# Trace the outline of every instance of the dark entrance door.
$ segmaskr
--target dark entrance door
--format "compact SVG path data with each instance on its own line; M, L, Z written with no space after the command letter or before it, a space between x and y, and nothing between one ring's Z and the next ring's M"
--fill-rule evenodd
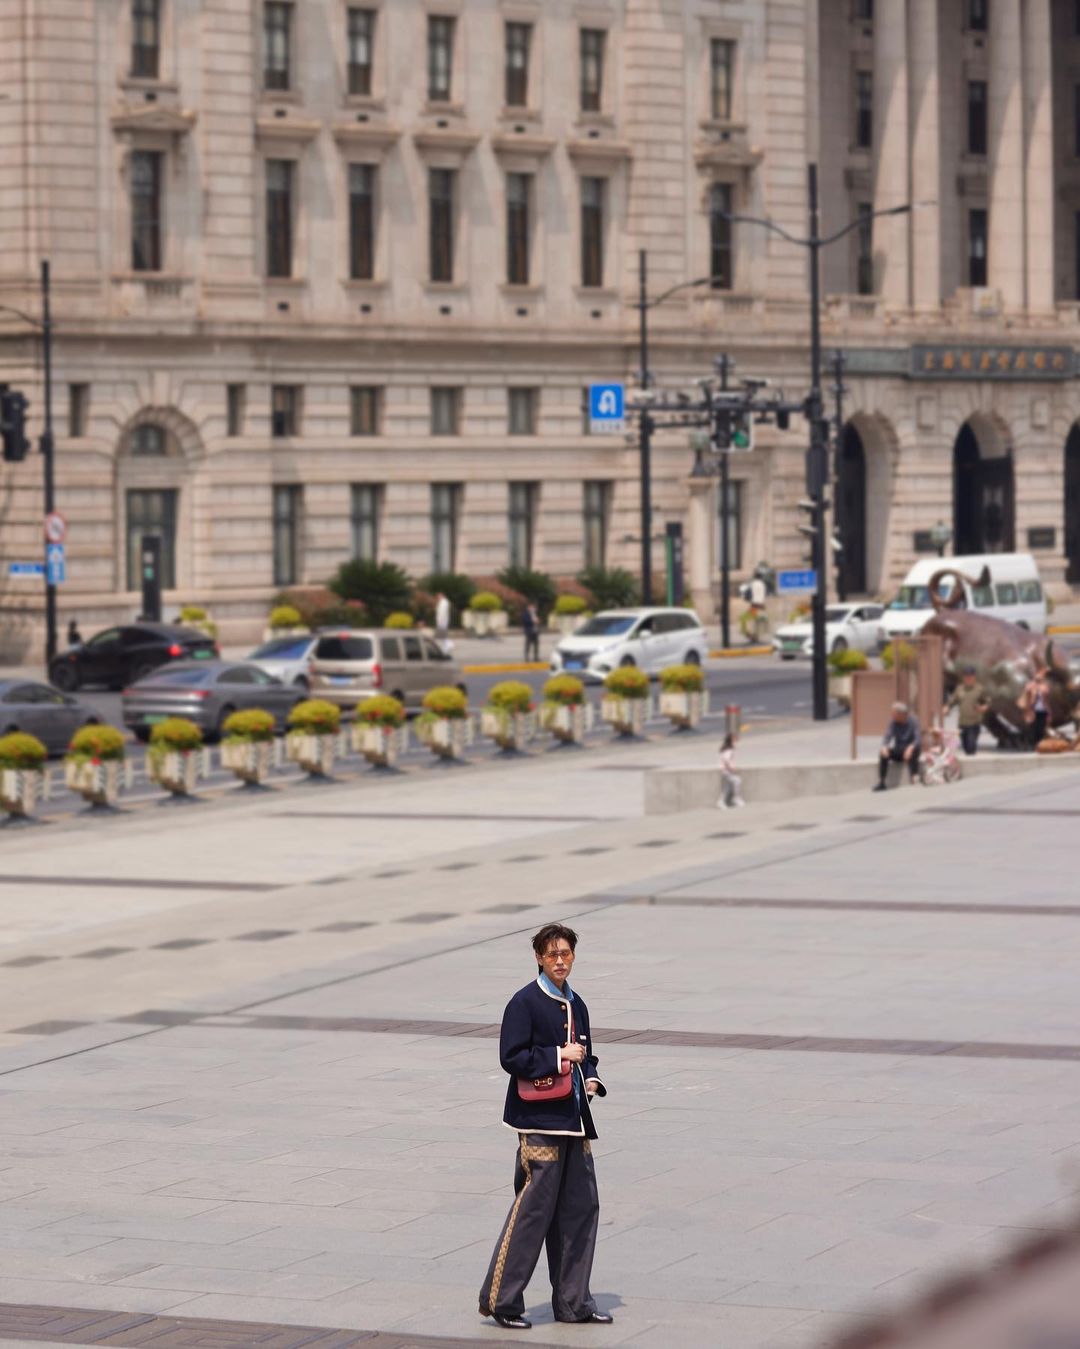
M1080 423L1072 428L1067 440L1065 450L1064 527L1065 551L1068 561L1066 580L1072 584L1080 583Z
M838 459L835 515L836 527L842 547L837 566L838 593L842 600L852 594L865 593L867 588L866 547L866 463L863 442L855 427L849 423L843 431Z
M969 425L965 424L958 435L954 449L954 553L960 555L1013 551L1014 546L1015 499L1012 451L1003 456L990 459L982 459L977 438Z

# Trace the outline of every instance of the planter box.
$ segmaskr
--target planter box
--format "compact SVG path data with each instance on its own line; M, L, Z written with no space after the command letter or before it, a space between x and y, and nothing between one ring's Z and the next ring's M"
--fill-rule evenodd
M450 718L440 717L432 722L417 722L417 735L419 740L428 747L440 758L449 759L463 759L466 747L473 742L473 726L471 718Z
M304 636L309 635L310 630L304 626L285 628L272 628L268 626L264 628L262 640L266 642L278 637L299 636Z
M503 750L519 750L535 736L537 727L536 712L516 713L507 713L491 708L484 708L481 712L481 733L490 738Z
M669 718L674 725L682 729L692 729L698 725L708 710L708 691L693 691L667 690L660 693L660 713Z
M470 610L466 608L462 615L462 623L465 630L473 632L478 638L507 630L509 618L506 610L488 611Z
M573 634L591 615L586 612L576 614L552 614L549 621L550 630L556 631L565 636Z
M148 773L151 779L175 795L189 795L193 794L199 773L200 762L203 756L200 750L185 751L170 751L160 758L147 756Z
M634 699L606 695L601 698L601 717L604 722L613 726L618 733L625 736L641 736L651 702L650 698Z
M90 761L66 761L65 766L65 783L69 789L81 795L94 806L115 806L122 786L130 789L132 782L132 765L129 759L95 763Z
M9 815L24 818L32 816L39 801L48 799L50 782L47 769L1 769L0 774L0 804Z
M407 743L407 727L387 727L362 723L354 723L351 729L351 738L352 748L362 754L369 763L383 767L393 766L405 750Z
M288 759L296 763L312 776L328 776L332 771L339 739L338 734L312 734L301 732L292 732L286 738L286 750Z
M262 784L269 775L274 756L274 745L272 741L246 743L242 742L230 743L226 742L221 745L221 767L230 769L241 781L256 785Z
M571 707L559 704L544 704L542 710L542 724L546 730L550 730L555 739L563 743L583 743L587 732L593 725L593 709L591 705L584 704Z

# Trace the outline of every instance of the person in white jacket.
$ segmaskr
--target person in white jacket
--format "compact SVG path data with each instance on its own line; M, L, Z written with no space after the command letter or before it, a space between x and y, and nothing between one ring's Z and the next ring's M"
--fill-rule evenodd
M451 603L444 593L439 592L436 597L434 616L435 622L435 637L440 647L446 652L449 639L449 632L451 621Z
M736 771L735 752L735 742L733 734L727 734L720 750L721 792L716 805L722 809L743 807L745 803L741 795L741 778Z

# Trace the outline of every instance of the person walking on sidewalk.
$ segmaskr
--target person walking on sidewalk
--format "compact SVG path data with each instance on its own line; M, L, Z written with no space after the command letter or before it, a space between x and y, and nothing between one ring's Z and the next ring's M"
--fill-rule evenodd
M725 736L720 752L721 793L716 805L722 809L742 807L746 804L741 795L741 777L736 770L735 756L736 752L734 736L730 733Z
M879 764L879 780L873 791L885 791L889 762L907 763L913 784L918 774L921 739L918 721L911 713L906 703L894 702L892 709L892 717L886 729L880 749Z
M983 717L991 704L977 678L974 667L964 667L961 681L946 702L942 712L943 719L953 707L958 707L958 722L962 746L966 756L975 756Z
M568 984L579 938L571 928L554 923L543 926L531 941L539 968L538 977L514 994L503 1013L500 1040L500 1063L509 1077L503 1120L518 1136L514 1181L515 1198L496 1244L479 1296L480 1315L493 1318L504 1329L529 1329L532 1323L524 1318L524 1294L542 1250L546 1246L554 1316L557 1321L611 1324L613 1317L598 1310L589 1288L598 1225L599 1205L590 1139L597 1138L591 1110L592 1098L606 1095L593 1052L588 1009Z
M522 625L524 637L524 659L526 663L540 660L539 647L540 620L538 611L534 602L528 601L522 612Z
M448 649L449 633L451 618L451 604L445 593L437 592L434 613L436 642L445 653Z

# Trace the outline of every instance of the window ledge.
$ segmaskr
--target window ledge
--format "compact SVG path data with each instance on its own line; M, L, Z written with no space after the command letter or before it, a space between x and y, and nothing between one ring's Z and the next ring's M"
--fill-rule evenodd
M463 119L465 115L465 106L463 102L451 100L447 101L426 100L421 110L423 115L437 117L451 117Z
M544 288L541 284L531 283L526 284L505 282L499 285L500 292L509 299L519 299L540 298L544 293Z
M592 302L599 300L611 301L619 299L619 291L613 287L603 286L594 287L590 286L578 285L573 289L580 300Z
M613 129L615 125L615 116L605 110L600 111L579 111L575 123L575 127L583 131L593 128Z
M541 118L540 110L531 106L519 106L504 105L499 114L499 120L504 123L518 121L540 122Z
M358 293L381 292L387 289L390 283L387 279L373 278L356 278L348 277L343 280L342 284L347 290Z
M469 290L469 284L463 281L440 282L428 280L421 283L424 290L430 294L438 296L445 295L466 294Z
M295 88L285 89L273 89L263 88L258 91L257 99L260 110L265 107L278 103L284 103L298 106L303 101L301 91Z
M179 82L173 79L143 77L131 75L125 75L118 79L118 87L126 92L142 93L151 92L156 93L179 94Z
M383 96L369 95L347 94L344 100L344 106L351 110L368 110L383 111L386 107L386 100Z

